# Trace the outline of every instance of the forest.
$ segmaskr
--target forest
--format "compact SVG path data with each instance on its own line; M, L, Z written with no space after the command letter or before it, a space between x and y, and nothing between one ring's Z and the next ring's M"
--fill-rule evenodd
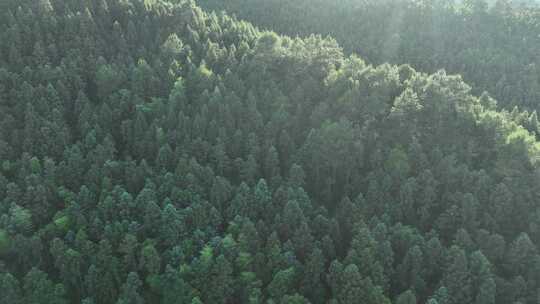
M499 0L492 7L479 0L452 5L452 1L370 0L198 0L0 0L0 304L491 304L537 304L540 300L540 128L536 110L540 109L540 10Z
M472 92L479 95L487 91L509 110L516 106L530 113L540 110L540 1L534 0L336 0L199 0L200 5L210 10L226 10L263 27L293 36L309 36L312 32L334 37L348 54L356 53L369 63L380 64L387 62L395 64L409 63L417 70L432 74L443 68L450 73L462 75L465 81L473 86Z

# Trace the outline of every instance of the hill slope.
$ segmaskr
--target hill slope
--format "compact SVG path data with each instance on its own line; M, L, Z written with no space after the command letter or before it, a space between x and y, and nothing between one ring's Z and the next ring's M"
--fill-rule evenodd
M398 64L408 63L420 71L431 73L443 68L450 73L461 74L477 94L487 91L498 100L501 107L511 111L515 105L530 112L540 110L540 50L540 17L538 9L524 9L514 1L499 1L490 7L484 0L458 1L431 1L397 0L372 1L350 0L331 1L317 0L227 0L198 0L199 5L212 10L225 10L264 28L268 28L284 34L305 36L315 33L335 37L348 53L357 53L376 65L386 62Z
M0 156L2 162L0 180L0 303L359 303L536 303L540 285L540 201L539 143L506 112L496 112L494 100L487 95L475 96L459 76L418 73L408 66L369 65L356 56L345 57L335 41L314 36L294 39L259 30L224 14L207 14L191 2L100 0L87 1L3 0L0 12Z

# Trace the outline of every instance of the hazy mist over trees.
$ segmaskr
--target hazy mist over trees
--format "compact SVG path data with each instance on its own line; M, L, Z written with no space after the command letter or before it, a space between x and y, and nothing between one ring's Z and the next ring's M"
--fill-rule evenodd
M198 0L203 7L219 11L224 9L265 28L291 35L309 36L312 32L334 37L347 53L358 53L371 63L378 64L389 62L396 64L409 64L423 72L433 73L442 68L450 73L461 74L467 82L473 86L473 92L479 95L487 91L498 100L500 105L510 111L515 107L531 112L540 110L540 9L526 9L525 1L498 0L494 1L474 0L455 1L451 0L340 0L336 1L316 0Z

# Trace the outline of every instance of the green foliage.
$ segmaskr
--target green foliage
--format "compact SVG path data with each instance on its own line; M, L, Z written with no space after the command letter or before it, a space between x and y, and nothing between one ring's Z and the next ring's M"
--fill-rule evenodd
M279 271L277 272L268 286L268 292L271 297L275 299L280 299L284 295L288 294L291 289L292 285L294 281L295 272L294 268L287 268L289 269Z
M409 290L407 290L407 291L399 295L396 301L396 304L412 304L417 303L416 297L415 296L413 292Z
M10 238L6 230L0 229L0 254L2 255L9 251L10 245Z
M537 36L539 25L539 1L531 1L533 6L520 5L520 1L421 1L409 0L387 1L369 1L347 0L335 1L313 0L255 0L251 1L235 0L224 1L208 0L199 0L198 4L210 10L224 10L263 28L270 28L283 34L294 36L307 36L313 34L330 35L337 39L347 53L356 53L375 64L390 62L396 64L406 63L424 72L432 73L442 68L454 74L460 74L469 82L475 84L474 91L478 94L487 91L497 98L502 106L510 111L515 105L532 110L539 110L538 98L540 94L538 67L540 63L534 54L540 45ZM276 41L269 36L265 41ZM411 110L416 107L410 103ZM404 75L401 79L410 79Z
M20 285L17 279L10 274L6 273L0 275L0 299L2 303L22 304L22 301Z
M192 1L78 0L0 0L0 134L0 302L19 304L266 303L405 303L455 304L536 303L540 285L540 192L538 124L537 112L499 111L490 94L474 95L488 88L503 107L536 100L538 68L531 66L523 73L523 61L500 55L519 51L525 61L534 43L519 40L532 37L536 12L505 15L502 29L494 12L472 2L458 10L438 1L311 1L313 8L297 13L306 0L243 2L246 10L255 3L262 25L267 18L281 18L273 12L277 4L299 24L309 17L330 31L338 39L313 35L291 38L271 31L290 24L273 24L264 32L223 12L207 13ZM422 72L452 64L448 71L463 72L470 85L457 75L419 73L409 65L373 65L354 54L345 56L341 48L347 52L361 46L360 54L378 55L368 62L408 62ZM516 50L503 51L487 38L496 30L506 42L505 28L516 34ZM309 14L328 7L339 8L345 5L347 10L328 10L316 18ZM307 26L298 33L322 32ZM336 15L349 18L334 18L330 25L326 17ZM442 49L448 57L431 56ZM476 42L469 36L485 32ZM233 6L235 0L219 2ZM432 33L424 33L435 22Z
M67 231L69 228L69 220L68 216L63 215L60 213L59 215L55 216L54 223L58 229L65 231Z
M410 168L407 154L403 150L399 148L395 148L391 150L387 160L386 159L385 167L387 170L399 176L407 176L409 172Z
M137 274L131 271L128 275L125 283L122 288L122 291L118 300L116 304L143 304L144 302L143 298L140 295L138 291L142 285Z

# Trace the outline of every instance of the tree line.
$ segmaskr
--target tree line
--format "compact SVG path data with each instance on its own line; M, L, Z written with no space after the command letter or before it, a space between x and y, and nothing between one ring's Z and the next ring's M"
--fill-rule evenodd
M199 0L200 5L211 10L225 10L262 27L293 36L309 36L312 32L334 37L347 53L357 53L374 65L389 62L396 64L408 63L419 71L433 73L442 68L452 74L461 74L467 83L473 84L473 92L479 95L486 90L498 100L501 108L511 111L515 107L528 111L530 115L540 110L540 56L538 50L540 46L540 9L535 1L498 0L494 1L478 0L377 0L343 0L335 1L313 0L233 0L227 1Z

